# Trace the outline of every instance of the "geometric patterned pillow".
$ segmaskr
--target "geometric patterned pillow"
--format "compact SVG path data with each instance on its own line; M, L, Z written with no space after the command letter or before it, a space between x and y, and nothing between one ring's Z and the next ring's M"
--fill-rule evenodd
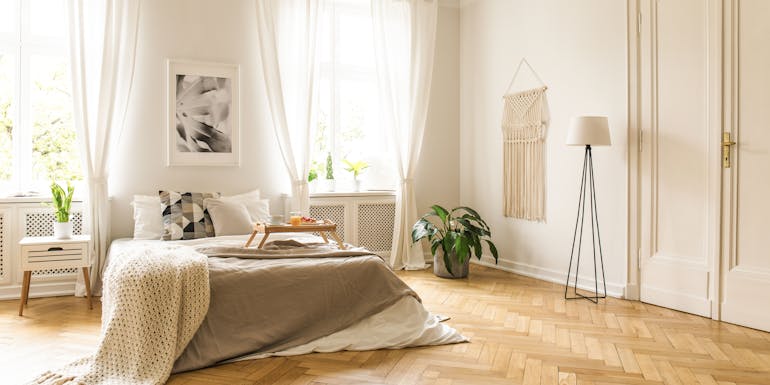
M208 213L204 208L203 200L207 198L217 198L221 195L218 193L202 193L188 192L182 193L171 191L160 190L159 195L161 203L163 222L163 229L162 240L196 239L208 237L214 237L214 231L213 223Z

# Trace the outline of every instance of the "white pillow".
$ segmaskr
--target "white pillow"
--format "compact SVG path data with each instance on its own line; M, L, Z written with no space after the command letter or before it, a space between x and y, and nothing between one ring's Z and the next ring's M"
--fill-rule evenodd
M244 204L233 200L218 198L208 198L203 201L213 223L215 236L251 234L253 227L253 223Z
M234 199L239 200L259 200L260 198L260 189L256 189L251 191L243 193L225 197L226 198Z
M269 222L270 216L269 199L260 199L260 192L258 189L245 193L221 198L229 201L242 203L246 208L249 214L252 223L257 222Z
M161 204L159 196L135 195L132 204L134 211L134 239L161 239L163 231L163 222L161 210Z

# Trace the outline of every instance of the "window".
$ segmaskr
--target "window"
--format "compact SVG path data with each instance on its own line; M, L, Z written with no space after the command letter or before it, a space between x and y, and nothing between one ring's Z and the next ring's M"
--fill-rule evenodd
M358 177L364 189L391 189L395 186L394 167L388 155L387 139L380 123L380 108L375 59L371 14L368 2L362 1L338 0L327 6L320 25L321 32L317 47L319 58L319 83L317 99L318 124L311 152L311 169L316 172L321 183L325 178L327 156L331 155L337 191L350 191L354 189L352 173L347 171L345 162L365 162L370 166Z
M34 191L46 193L51 180L64 181L82 179L81 164L73 119L73 111L65 19L65 0L0 0L0 195L17 192Z

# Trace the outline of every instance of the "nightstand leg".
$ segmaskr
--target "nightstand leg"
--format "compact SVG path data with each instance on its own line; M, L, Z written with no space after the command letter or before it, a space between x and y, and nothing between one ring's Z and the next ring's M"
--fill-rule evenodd
M25 292L24 297L25 295L25 300L24 302L25 306L28 305L29 295L30 290L31 278L32 271L27 271L26 273L25 271L26 277Z
M82 269L83 273L87 299L88 301L89 309L93 309L91 296L90 279L88 269L88 267L83 267Z
M21 294L19 312L19 316L22 316L24 307L27 302L28 298L30 281L31 275L31 271L24 271L22 285L21 290Z

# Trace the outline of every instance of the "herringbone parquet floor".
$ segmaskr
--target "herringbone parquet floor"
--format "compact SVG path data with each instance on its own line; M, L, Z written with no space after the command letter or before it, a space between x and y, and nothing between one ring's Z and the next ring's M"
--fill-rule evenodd
M423 297L425 305L432 311L450 316L449 323L471 338L471 342L457 345L393 350L320 354L240 362L172 376L167 384L178 385L205 384L528 384L699 384L703 385L770 384L770 334L641 303L610 298L597 305L584 301L563 301L563 286L473 265L470 279L453 281L436 278L428 271L398 273ZM0 364L3 368L0 383L14 383L45 369L58 366L89 352L98 340L100 308L88 312L84 299L68 297L31 300L23 318L16 316L18 301L0 301Z

